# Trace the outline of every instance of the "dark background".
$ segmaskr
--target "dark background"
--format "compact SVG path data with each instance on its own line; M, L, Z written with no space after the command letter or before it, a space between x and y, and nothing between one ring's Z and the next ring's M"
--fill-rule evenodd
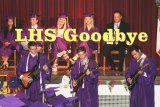
M100 29L102 34L104 31L104 29L107 23L111 22L113 18L113 13L116 9L117 10L121 11L123 14L123 20L124 20L130 24L130 31L133 32L145 32L148 34L149 38L147 42L143 43L139 42L137 38L136 39L134 43L139 44L142 48L144 52L156 62L158 67L160 67L160 58L156 53L156 44L157 22L157 13L158 13L156 5L155 0L0 0L0 25L1 29L3 28L5 19L4 17L8 15L13 15L17 17L18 25L19 25L24 27L29 25L29 14L32 13L36 13L40 14L41 25L42 25L46 28L56 24L57 14L63 12L67 13L69 16L69 21L72 28L76 28L78 30L83 24L83 14L86 12L94 13L95 15L95 19L96 27L97 25ZM101 49L103 45L103 42L101 42ZM129 60L126 61L129 62Z

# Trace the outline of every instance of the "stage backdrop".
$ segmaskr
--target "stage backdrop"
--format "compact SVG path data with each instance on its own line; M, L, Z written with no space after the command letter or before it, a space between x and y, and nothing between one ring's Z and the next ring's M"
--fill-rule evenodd
M46 28L56 24L56 22L57 14L61 12L66 12L69 16L69 21L72 28L76 28L78 29L82 26L83 22L83 14L86 12L90 12L95 14L95 21L96 25L100 28L101 32L104 32L104 29L107 23L111 22L113 18L113 12L116 10L120 10L123 14L123 20L124 20L130 24L130 31L133 32L142 32L142 31L147 33L149 37L148 42L142 43L138 42L138 40L135 41L135 43L139 44L142 48L145 53L150 57L154 59L157 64L158 67L160 67L160 58L156 53L156 44L157 22L157 8L155 2L155 0L1 0L0 3L0 24L1 28L3 28L4 22L4 17L8 15L15 15L20 25L24 27L29 25L29 14L32 13L37 13L41 15L40 19L41 21L41 26L42 24ZM103 42L101 42L101 47L103 46Z

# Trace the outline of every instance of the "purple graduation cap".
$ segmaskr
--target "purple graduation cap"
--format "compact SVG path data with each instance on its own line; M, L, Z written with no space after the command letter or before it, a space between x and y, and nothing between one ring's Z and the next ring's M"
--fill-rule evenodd
M41 16L39 14L33 13L31 15L30 13L30 18L35 18L37 19Z
M40 101L36 101L36 102L30 105L29 107L48 107L47 104L45 104Z
M22 92L18 92L20 93L17 93L16 97L20 99L21 101L25 103L26 106L28 106L32 104L33 103L29 100L29 96Z
M44 90L45 94L45 98L48 98L46 99L57 96L55 94L54 88L53 87L49 87L51 88L48 88Z
M29 99L29 96L22 92L20 92L16 94L16 97L20 99Z
M66 99L69 101L65 103L65 106L68 107L77 107L78 105L78 97L71 97Z
M6 97L2 94L0 94L0 99L2 99Z
M10 19L14 20L15 18L15 16L6 16L6 20Z
M25 103L23 102L19 99L14 96L9 96L7 97L6 97L0 100L0 106L5 107L18 107L25 106Z
M54 107L64 107L65 103L69 101L62 95L59 95L53 98L48 100L49 104L50 104Z
M59 13L58 16L58 18L68 18L68 15L65 13Z
M69 26L68 15L65 13L59 13L58 16L58 18L65 18L66 20L66 24L68 28Z
M93 17L95 15L92 13L84 13L84 17Z

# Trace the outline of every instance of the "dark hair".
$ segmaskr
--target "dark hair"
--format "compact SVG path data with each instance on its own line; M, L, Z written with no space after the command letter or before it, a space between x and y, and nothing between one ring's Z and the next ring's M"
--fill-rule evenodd
M131 46L129 52L130 50L130 53L135 50L135 51L139 52L139 50L142 51L140 47L141 46L139 46L135 44Z
M7 38L7 34L10 33L12 33L10 34L14 33L15 29L15 26L14 19L10 18L8 19L7 18L4 28L4 38L6 39ZM13 24L11 30L9 32L8 20L10 19L14 20L13 21Z
M120 11L116 10L116 12L115 10L113 14L118 13L122 16L122 13Z
M82 46L77 49L77 53L81 52L83 52L81 51L86 52L86 48L83 46Z
M31 46L37 46L37 43L33 41L28 43L28 48L30 49Z

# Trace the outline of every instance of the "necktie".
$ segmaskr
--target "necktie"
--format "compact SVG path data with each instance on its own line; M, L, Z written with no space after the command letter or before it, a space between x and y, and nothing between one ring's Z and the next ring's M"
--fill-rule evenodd
M117 30L119 27L118 22L116 25Z

